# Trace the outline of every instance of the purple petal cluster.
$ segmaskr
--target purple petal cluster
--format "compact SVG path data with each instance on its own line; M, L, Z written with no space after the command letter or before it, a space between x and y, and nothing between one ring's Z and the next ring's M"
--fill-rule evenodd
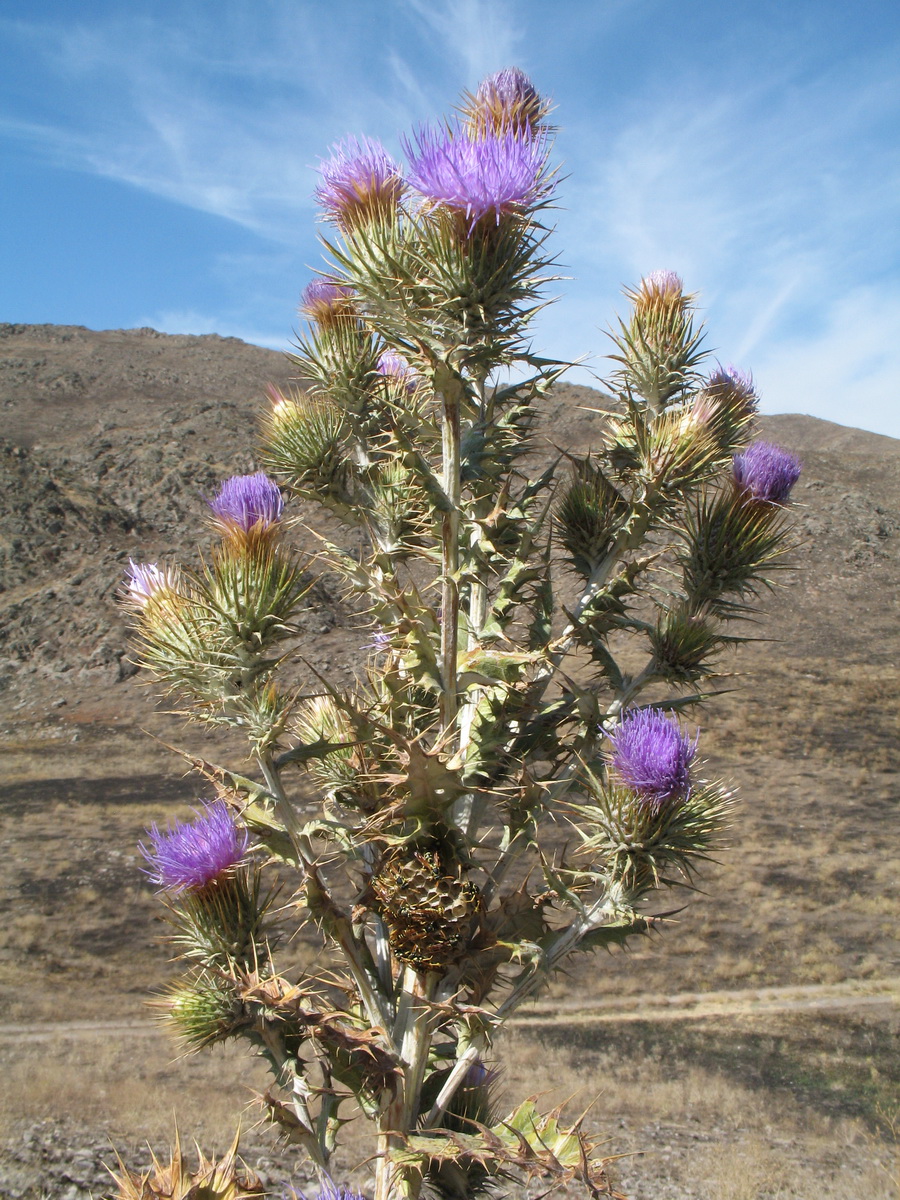
M361 215L393 210L401 198L403 185L400 167L377 139L350 137L332 147L332 157L321 163L319 169L321 180L314 193L326 216L343 228L353 224Z
M158 886L175 891L202 888L242 860L248 845L248 832L236 825L227 804L223 801L216 801L197 814L197 819L190 822L179 822L163 831L155 823L149 830L150 846L138 846L149 865L148 875Z
M498 103L510 111L523 106L540 103L540 96L528 76L520 68L512 67L503 69L488 76L480 83L475 96L476 101L488 105Z
M472 224L492 213L498 222L502 213L529 207L544 198L550 189L546 175L547 149L545 139L520 129L506 129L471 138L458 128L423 128L416 133L414 142L404 145L410 161L408 184L430 201L466 215Z
M373 633L371 641L362 645L360 649L372 649L378 652L383 652L390 648L392 641L391 635L385 631L381 630Z
M303 1193L299 1193L293 1190L284 1192L284 1200L368 1200L363 1194L355 1191L349 1186L336 1184L330 1177L324 1176L320 1183L320 1190L315 1195L308 1197Z
M386 349L379 357L377 365L378 372L383 376L405 385L409 391L414 390L421 378L420 374L410 365L404 357L394 350Z
M325 278L317 278L309 283L301 294L300 310L312 319L324 324L335 317L345 316L352 313L353 292L351 288Z
M142 609L151 597L164 589L172 587L173 581L170 571L165 568L161 568L155 563L138 564L129 558L129 569L125 580L126 598Z
M613 746L612 766L625 784L654 804L660 804L684 797L690 789L690 765L696 753L696 743L683 733L676 720L653 708L630 711L610 736Z
M284 502L278 487L264 472L245 476L235 476L223 482L218 494L209 503L211 510L219 521L228 526L236 526L246 532L259 523L269 526L275 523L283 513Z
M676 272L667 270L657 270L642 279L640 290L649 298L681 297L683 292L683 280Z
M795 456L780 447L763 441L753 443L733 458L733 477L738 488L749 495L754 500L784 505L789 499L791 490L801 475L801 464Z
M720 363L710 377L707 386L712 389L724 387L741 394L750 394L755 395L755 389L751 373L742 371L731 363L723 367Z

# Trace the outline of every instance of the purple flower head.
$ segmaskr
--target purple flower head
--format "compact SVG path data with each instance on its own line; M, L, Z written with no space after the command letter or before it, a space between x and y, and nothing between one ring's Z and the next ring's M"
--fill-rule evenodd
M389 649L391 645L392 639L391 635L385 631L377 631L373 633L371 641L364 644L360 649L372 649L378 652L383 652Z
M503 69L488 76L481 82L476 92L476 100L486 103L496 100L509 109L527 102L533 102L539 99L538 93L528 76L520 68L513 67Z
M795 456L775 445L761 441L752 443L741 453L733 457L733 475L736 486L754 500L777 504L787 504L791 490L801 475L801 464Z
M335 281L324 278L317 278L310 282L301 294L300 311L311 319L323 325L354 315L352 300L353 292L351 288Z
M450 128L422 128L416 133L414 143L406 142L405 149L410 161L408 183L429 201L465 215L473 225L483 217L493 213L498 224L501 214L529 207L544 198L551 188L546 176L547 148L544 138L513 129L486 133L471 140L460 127Z
M690 765L696 753L696 741L692 742L681 730L676 720L668 717L657 709L649 708L628 712L610 738L613 745L612 766L625 784L655 805L685 797L690 787Z
M269 526L277 522L283 512L284 502L277 485L263 472L245 476L235 476L223 482L218 494L209 503L211 510L220 523L228 527L236 527L246 532L259 523Z
M326 217L345 230L368 216L385 215L394 211L402 195L403 183L399 165L389 155L380 142L374 139L350 137L332 147L332 157L320 164L319 171L322 181L313 192L316 199L324 210Z
M526 74L518 68L512 67L494 73L483 80L476 91L471 109L476 130L482 131L486 128L502 129L507 128L534 130L547 110L547 106Z
M719 365L709 378L708 387L713 388L727 388L738 393L755 395L755 390L752 375L748 372L743 371L731 364L725 366Z
M151 845L138 847L150 866L147 873L153 882L164 888L176 891L202 888L240 861L246 852L248 841L247 831L236 826L227 803L216 801L204 807L192 822L179 822L163 831L155 824L148 830Z
M378 373L389 379L395 380L399 383L404 384L409 391L414 390L421 378L420 374L412 367L402 355L391 349L387 349L379 356L377 367Z
M161 591L174 588L175 581L172 572L166 568L160 568L157 563L138 564L129 558L129 569L125 581L125 598L139 608L144 608L150 599Z
M693 403L694 418L704 423L714 423L725 414L742 423L747 423L758 410L758 400L751 375L731 365L725 366L718 365Z
M671 304L676 303L680 304L684 301L683 290L683 280L676 272L667 270L658 270L652 272L642 279L636 293L637 299L645 304L650 304L662 302Z
M303 1193L299 1193L292 1189L284 1192L284 1200L366 1200L364 1194L355 1191L349 1186L336 1184L330 1177L325 1176L321 1179L319 1192L309 1198Z

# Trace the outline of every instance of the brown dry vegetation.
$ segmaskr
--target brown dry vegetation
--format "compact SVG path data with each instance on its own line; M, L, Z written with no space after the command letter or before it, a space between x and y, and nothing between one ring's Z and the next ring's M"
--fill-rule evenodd
M735 782L743 795L729 850L666 930L629 954L581 958L501 1042L511 1101L533 1090L598 1098L589 1122L609 1138L609 1152L644 1152L619 1164L622 1189L638 1200L898 1197L895 1125L900 1079L896 1001L900 974L900 857L896 848L898 800L900 443L802 417L765 419L764 434L799 451L806 467L797 496L805 544L796 552L797 579L767 601L767 617L751 632L774 640L747 645L723 665L725 689L703 714L703 750L711 770ZM89 1194L64 1166L82 1144L103 1145L107 1133L122 1146L167 1139L174 1109L184 1133L221 1148L261 1073L236 1051L172 1062L173 1047L146 1026L145 998L171 970L158 944L158 905L140 873L136 845L148 823L181 815L201 790L171 753L141 731L223 760L230 748L157 712L127 658L124 625L112 599L128 555L192 557L203 544L201 493L231 471L253 467L254 410L265 381L288 373L279 356L226 339L0 326L0 392L7 442L0 446L0 679L2 686L0 830L4 869L0 883L1 1121L9 1129L0 1158L0 1199L56 1194L77 1200ZM300 648L343 683L358 655L358 622L325 579L312 594ZM597 434L591 392L563 388L551 403L547 421L557 442L583 448ZM744 996L717 1008L662 998L737 990ZM282 1171L259 1132L247 1144L275 1180ZM791 988L764 1005L753 989ZM55 1167L46 1149L55 1138L64 1148ZM101 1026L102 1032L64 1028L75 1020Z

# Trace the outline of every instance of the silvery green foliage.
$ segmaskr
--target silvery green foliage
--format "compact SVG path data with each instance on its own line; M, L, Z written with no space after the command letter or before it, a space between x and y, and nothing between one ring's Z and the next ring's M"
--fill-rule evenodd
M470 1196L512 1172L611 1194L586 1132L526 1103L499 1121L492 1073L484 1065L499 1025L577 950L622 946L659 923L657 890L691 879L720 845L732 797L702 772L695 738L680 722L707 698L722 652L732 644L786 550L788 496L800 465L776 446L748 446L757 401L749 377L707 361L693 299L673 272L653 272L627 293L631 311L615 333L603 435L596 448L536 470L539 406L566 366L531 354L528 329L552 272L545 219L555 188L546 106L522 72L511 70L487 80L443 129L420 130L409 142L406 172L373 140L343 142L324 166L317 195L334 230L325 240L330 265L302 297L309 325L295 356L302 388L275 392L264 422L264 474L228 481L210 505L221 542L201 574L133 563L126 590L144 662L187 716L245 730L257 769L201 765L250 843L225 830L229 856L209 855L205 826L153 835L156 857L178 857L178 886L167 895L175 942L189 969L169 999L170 1017L192 1047L241 1036L267 1058L278 1087L265 1098L272 1119L324 1172L345 1118L357 1110L372 1122L377 1166L376 1200L417 1195L424 1181L448 1195ZM275 479L287 496L316 502L363 536L364 553L323 542L322 560L342 577L371 627L356 688L342 692L312 668L301 695L279 684L279 669L292 644L305 582ZM273 898L260 879L273 859L296 871L297 922L311 924L333 954L319 974L305 974L292 962L290 937L274 946ZM302 818L295 797L310 777L321 792L315 819Z

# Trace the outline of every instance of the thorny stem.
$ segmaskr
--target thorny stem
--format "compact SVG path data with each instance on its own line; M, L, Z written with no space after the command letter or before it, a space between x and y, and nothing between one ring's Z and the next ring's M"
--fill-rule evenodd
M424 1118L422 1123L425 1128L434 1126L442 1115L465 1078L472 1065L480 1059L485 1047L484 1039L480 1038L470 1044L457 1060L431 1108Z
M390 1042L389 1006L386 997L382 995L377 971L370 961L368 949L354 936L350 920L337 905L320 877L314 853L308 837L302 833L295 810L283 790L278 772L268 754L259 755L259 762L271 795L275 798L277 809L311 883L316 889L328 911L328 928L344 954L371 1024L382 1029Z
M441 669L442 675L441 720L443 729L447 734L455 719L458 705L457 684L459 594L458 576L461 484L460 475L460 431L461 385L457 380L447 381L443 389L442 446L442 486L451 507L442 515L442 589L441 622Z
M545 951L540 966L531 969L521 975L504 1002L499 1006L494 1015L497 1021L503 1020L546 981L547 975L559 961L576 948L582 937L602 923L602 918L609 912L610 900L609 895L602 895L586 911L575 918L569 925L558 931Z
M428 1010L439 979L437 971L420 972L408 965L403 972L393 1034L403 1069L402 1081L396 1093L385 1107L379 1119L378 1151L380 1156L376 1170L375 1200L395 1200L399 1196L411 1198L418 1193L418 1182L390 1159L390 1150L403 1144L404 1139L415 1127L431 1041L432 1027L428 1017Z

